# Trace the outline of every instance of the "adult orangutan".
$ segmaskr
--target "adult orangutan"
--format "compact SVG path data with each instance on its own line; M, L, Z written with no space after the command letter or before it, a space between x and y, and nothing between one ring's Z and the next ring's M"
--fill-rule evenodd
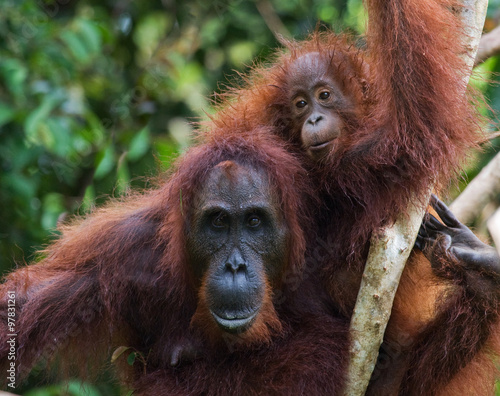
M350 38L327 33L314 33L308 41L286 43L287 51L278 54L270 66L257 67L249 77L247 86L228 93L209 124L222 125L238 124L250 129L260 125L272 125L277 133L310 159L324 204L318 211L322 243L314 246L319 253L308 256L324 269L324 282L340 313L349 317L353 308L372 232L406 211L410 201L421 201L432 184L437 189L455 173L467 150L474 146L481 121L465 85L469 73L463 59L462 38L464 34L460 21L453 10L460 5L448 0L366 0L368 23L365 48L358 48ZM416 250L403 275L382 349L386 361L376 369L368 394L451 394L456 383L464 388L468 377L474 378L476 385L471 394L481 395L492 391L494 364L486 352L492 349L499 352L498 305L497 293L479 294L473 305L464 295L475 295L477 284L452 277L445 278ZM427 345L427 361L420 352L421 364L410 358L422 343ZM439 326L447 335L443 339L434 337L426 330ZM438 361L428 356L441 356ZM485 309L475 309L476 304Z
M209 141L190 150L177 164L175 173L159 188L112 203L85 218L63 227L61 237L45 250L41 261L11 273L0 288L0 365L2 370L14 368L7 378L7 386L20 381L37 361L59 355L63 363L82 371L86 368L100 369L99 362L120 346L128 347L139 355L133 367L123 366L124 381L140 395L282 395L287 394L340 395L344 384L348 327L347 320L333 316L326 297L318 290L312 276L301 282L306 241L304 231L311 222L307 212L311 204L307 177L299 162L268 132L252 131L248 134L234 129L225 131L223 139ZM180 364L186 355L185 340L197 349L195 360Z

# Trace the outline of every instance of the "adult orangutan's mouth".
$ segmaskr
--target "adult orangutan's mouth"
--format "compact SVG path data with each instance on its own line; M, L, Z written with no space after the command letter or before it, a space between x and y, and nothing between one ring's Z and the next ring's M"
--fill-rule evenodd
M254 321L258 313L258 309L248 313L248 316L237 315L223 314L218 314L211 310L210 312L218 325L225 331L231 333L241 333L245 331L250 328Z

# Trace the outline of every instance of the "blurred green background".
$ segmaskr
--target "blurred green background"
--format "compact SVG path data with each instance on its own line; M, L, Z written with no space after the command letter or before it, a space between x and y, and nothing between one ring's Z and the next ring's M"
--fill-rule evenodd
M34 252L49 242L59 219L72 214L83 214L109 197L125 193L129 188L147 188L149 179L163 169L190 144L191 123L210 112L210 101L224 84L238 81L237 71L245 72L254 61L264 60L278 44L275 33L302 39L321 22L335 30L348 29L360 33L364 27L364 15L360 0L266 0L262 1L198 0L127 1L95 0L0 0L0 274L34 259ZM78 384L43 386L43 375L35 370L29 381L16 391L27 396L56 395L108 395L125 393L105 378L95 386L85 388ZM468 177L472 177L500 148L498 138L471 162ZM500 0L490 0L486 30L494 29L500 18ZM497 85L482 85L494 111L500 109L500 90ZM486 77L497 80L492 71L500 72L499 59L493 58L480 68Z

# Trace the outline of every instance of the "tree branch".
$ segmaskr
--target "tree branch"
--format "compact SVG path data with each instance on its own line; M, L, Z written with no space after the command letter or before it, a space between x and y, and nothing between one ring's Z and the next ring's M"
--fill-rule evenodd
M404 266L413 247L425 210L427 206L413 206L409 211L409 217L402 215L393 225L380 230L372 236L369 253L351 322L351 337L350 362L347 387L344 395L349 396L364 395L378 356L378 353L391 312L394 298Z
M496 212L490 218L487 222L487 227L494 242L496 246L498 252L500 255L500 208L496 210Z
M476 57L474 67L482 63L489 58L500 53L500 25L490 32L483 35L480 41L478 51Z
M256 2L256 6L264 21L277 40L280 41L282 37L288 38L292 37L290 33L277 14L269 0L261 0Z
M484 144L490 142L495 139L499 137L500 137L500 131L495 131L497 132L491 132L486 135L483 140L478 143L480 144Z
M450 205L450 209L457 217L461 222L470 224L479 214L482 209L491 201L500 194L500 153L495 156L467 186L455 201Z

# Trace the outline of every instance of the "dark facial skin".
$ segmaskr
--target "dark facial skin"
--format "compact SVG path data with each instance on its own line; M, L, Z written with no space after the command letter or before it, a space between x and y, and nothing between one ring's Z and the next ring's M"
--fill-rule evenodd
M470 229L458 221L451 211L446 207L447 206L434 195L431 200L431 205L442 220L443 223L431 215L429 219L422 224L415 246L423 252L436 270L442 273L453 271L453 268L442 268L441 261L437 260L438 257L450 257L452 262L460 264L458 270L477 271L485 274L489 274L495 279L500 280L500 258L495 248L485 244L478 239Z
M259 314L266 289L266 277L270 284L278 280L286 263L288 234L284 220L263 172L243 166L231 161L225 161L214 168L197 197L187 242L191 268L197 278L203 281L206 287L207 300L212 317L224 331L232 333L242 333L250 327Z
M304 149L309 156L315 160L323 158L325 154L334 149L335 141L341 134L345 124L339 114L340 111L345 110L353 106L348 99L341 91L338 84L332 77L332 70L328 68L328 62L318 53L309 53L295 60L291 68L290 91L290 97L291 109L296 127L300 130L300 138Z

